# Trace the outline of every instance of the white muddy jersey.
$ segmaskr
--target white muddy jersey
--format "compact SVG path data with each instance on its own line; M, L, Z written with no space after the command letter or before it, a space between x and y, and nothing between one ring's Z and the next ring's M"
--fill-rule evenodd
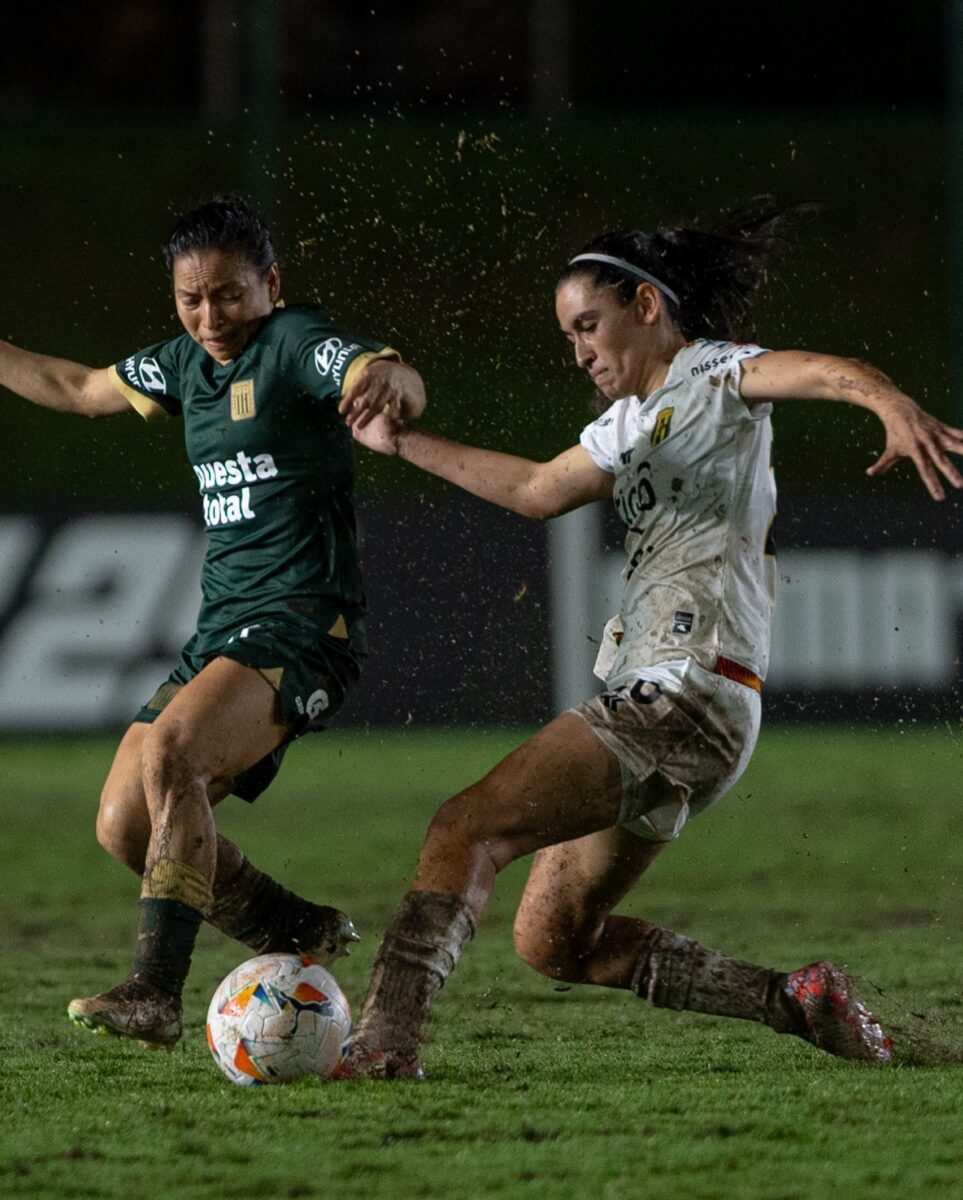
M766 352L757 345L700 340L684 345L671 363L664 385L641 402L636 396L616 401L603 415L583 430L579 441L599 467L615 476L614 503L627 529L623 592L613 640L610 621L596 671L615 687L647 666L689 656L711 672L720 656L734 660L764 678L767 669L775 567L770 531L775 514L776 489L771 470L771 404L759 404L750 410L739 395L743 360Z

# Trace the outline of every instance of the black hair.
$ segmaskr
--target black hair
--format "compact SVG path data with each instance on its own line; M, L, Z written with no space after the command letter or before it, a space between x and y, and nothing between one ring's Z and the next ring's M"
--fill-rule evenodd
M655 232L627 231L606 232L590 241L579 253L596 253L614 256L645 270L677 294L678 304L662 293L670 315L688 341L699 337L746 342L755 336L753 305L756 291L768 277L768 269L781 257L787 246L787 234L794 223L819 211L817 205L801 205L785 210L777 209L771 197L759 197L733 212L715 226L705 230L690 226L658 226ZM597 287L610 286L622 304L630 304L640 284L639 278L616 266L601 263L581 262L565 267L557 286L574 276L588 276Z
M264 220L244 198L235 194L220 194L182 216L175 225L162 251L166 267L171 273L176 259L183 254L212 249L236 251L255 266L261 276L265 276L276 259L269 230Z

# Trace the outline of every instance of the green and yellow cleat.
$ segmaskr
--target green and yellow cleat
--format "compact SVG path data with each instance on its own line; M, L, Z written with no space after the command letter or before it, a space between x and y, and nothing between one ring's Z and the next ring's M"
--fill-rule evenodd
M73 999L67 1007L68 1018L75 1024L102 1036L124 1037L139 1042L143 1047L154 1050L164 1048L170 1051L180 1038L182 1029L180 1005L169 996L152 985L135 978L130 978L107 992L95 996Z

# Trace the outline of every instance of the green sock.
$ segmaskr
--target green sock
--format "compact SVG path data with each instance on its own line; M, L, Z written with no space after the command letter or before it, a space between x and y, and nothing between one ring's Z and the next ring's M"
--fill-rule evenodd
M203 917L200 911L178 900L145 898L139 901L139 922L133 969L134 976L179 1000L189 969L193 950Z
M255 867L245 858L240 869L232 879L215 890L211 904L206 911L206 919L214 928L246 945L257 953L310 951L333 936L333 909L301 898Z

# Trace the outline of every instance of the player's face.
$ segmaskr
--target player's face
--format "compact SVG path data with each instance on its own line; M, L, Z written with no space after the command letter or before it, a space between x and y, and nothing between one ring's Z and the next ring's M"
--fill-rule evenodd
M280 278L276 262L263 277L255 264L237 252L213 249L182 254L175 259L172 272L175 301L178 315L187 333L220 364L226 364L238 355L271 312L279 292Z
M635 394L644 396L652 362L653 330L657 327L660 308L654 308L640 296L628 305L623 305L610 287L598 288L586 278L575 277L562 284L556 294L556 312L561 330L573 348L577 365L586 370L595 386L607 399L612 400Z

